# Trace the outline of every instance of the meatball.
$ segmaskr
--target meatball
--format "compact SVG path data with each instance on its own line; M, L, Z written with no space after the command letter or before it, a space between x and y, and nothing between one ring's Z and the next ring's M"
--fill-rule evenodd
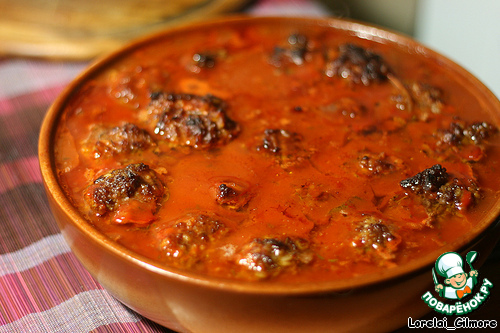
M229 232L229 227L216 216L212 216L205 214L187 215L183 217L170 226L159 226L157 229L157 236L159 243L159 247L168 262L177 267L185 268L190 267L202 261L205 257L209 244L220 238Z
M381 56L359 46L351 44L344 44L339 47L338 51L327 54L327 62L325 74L330 77L337 76L350 81L356 84L362 83L363 85L367 86L374 82L383 82L387 80L387 77L390 72L390 69Z
M419 120L423 121L427 121L431 114L440 114L442 111L445 105L442 98L442 91L439 89L428 84L420 82L411 82L407 84L403 84L399 79L394 76L390 75L389 78L391 82L398 90L399 94L392 96L393 101L396 103L396 107L400 110L404 110L409 111L411 115L416 115Z
M400 185L404 188L417 195L420 199L421 203L425 208L430 218L425 223L431 225L439 217L453 212L457 210L467 209L474 201L480 197L480 190L472 179L461 179L453 177L447 173L446 169L438 164L425 170L410 178L401 181Z
M99 128L94 131L96 132L93 136L97 136L97 140L94 145L93 149L95 158L117 154L130 152L147 148L154 145L155 143L149 133L145 130L133 124L127 123L122 126L109 129L105 129Z
M250 200L252 196L249 190L250 185L245 182L237 180L227 180L217 183L215 190L215 199L218 204L226 208L238 211L242 210L247 205Z
M462 121L456 121L451 123L448 129L440 131L437 135L440 139L440 144L448 144L453 146L457 146L471 144L481 144L484 140L488 138L498 131L496 127L486 122L475 122L471 124L468 124Z
M422 110L430 110L433 114L440 114L444 106L442 99L442 94L441 90L437 88L430 85L417 82L413 82L409 88L412 98L417 106Z
M287 45L285 47L277 46L274 48L273 53L270 60L271 64L277 67L285 66L291 64L300 65L304 64L306 60L306 56L308 52L308 40L306 36L299 34L293 34L288 37L287 41Z
M463 210L468 208L475 200L480 198L480 190L473 180L459 180L458 178L454 178L439 189L436 200L437 200L438 205L445 207L451 207L459 210Z
M367 152L361 155L363 156L359 159L359 164L360 170L362 174L372 175L385 174L389 173L395 170L400 170L404 167L402 160L396 157L387 156L385 153L381 153L377 154Z
M494 134L498 132L498 128L486 122L476 122L466 127L465 135L476 144L480 144L484 140L488 138Z
M212 53L195 53L192 58L195 66L198 68L207 68L207 69L215 67L216 61L216 55Z
M454 159L459 158L463 161L480 161L486 154L487 144L487 140L498 132L498 128L486 122L476 122L469 124L467 122L456 119L455 121L451 122L448 128L444 129L440 129L434 134L437 139L436 144L434 148L434 152L441 155L446 155L448 159Z
M294 239L287 237L283 239L267 238L257 238L246 244L237 255L237 263L246 269L243 273L245 275L250 274L250 278L263 279L277 275L284 270L292 272L297 270L299 266L311 263L313 259L313 254L309 249L309 243L305 240L300 238Z
M148 109L148 114L153 115L157 121L153 132L162 139L167 141L174 145L185 146L189 146L197 148L209 148L217 145L226 143L235 137L239 132L239 125L226 115L226 105L223 100L211 95L202 96L187 94L175 94L157 93L152 95L152 100Z
M376 255L383 259L390 260L395 258L395 254L402 239L398 235L391 231L389 227L382 221L372 216L368 216L362 221L358 225L355 229L356 235L352 241L352 245L363 250L363 252L375 251Z
M264 133L264 137L262 141L262 145L257 150L266 152L275 157L278 163L285 169L299 164L311 155L311 151L304 149L302 141L302 137L298 134L281 129L267 129Z
M431 192L437 192L441 186L447 183L449 176L445 168L438 164L436 164L430 168L426 169L412 177L401 181L400 184L402 188L408 189L415 193L420 194L424 194Z
M96 179L93 183L85 189L84 197L92 212L97 216L102 216L111 215L113 223L126 224L131 223L144 225L154 221L154 215L158 208L160 201L165 194L165 187L154 170L150 169L148 165L139 163L129 165L122 169L117 169L110 171Z

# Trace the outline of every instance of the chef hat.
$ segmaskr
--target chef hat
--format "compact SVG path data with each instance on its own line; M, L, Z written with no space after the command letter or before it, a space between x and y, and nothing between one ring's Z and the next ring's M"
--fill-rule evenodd
M441 255L436 261L435 267L438 273L442 276L446 278L450 278L457 274L464 273L463 266L463 261L460 255L454 252L448 252Z

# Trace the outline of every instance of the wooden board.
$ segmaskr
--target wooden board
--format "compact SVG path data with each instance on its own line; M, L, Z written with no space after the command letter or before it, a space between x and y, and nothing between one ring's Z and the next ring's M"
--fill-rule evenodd
M131 39L174 25L197 21L230 12L242 6L247 0L82 0L0 0L0 56L24 56L57 59L67 59L80 60L89 59L115 49Z

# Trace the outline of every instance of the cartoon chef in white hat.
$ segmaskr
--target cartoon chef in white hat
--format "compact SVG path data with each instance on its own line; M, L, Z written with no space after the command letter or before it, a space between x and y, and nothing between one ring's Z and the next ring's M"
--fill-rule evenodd
M444 286L441 284L437 284L435 288L439 295L449 299L460 299L468 294L471 294L473 288L476 283L478 272L472 269L468 274L463 271L463 261L460 255L454 252L448 252L443 254L436 260L435 269L437 270L438 274L445 278L444 283L448 286Z

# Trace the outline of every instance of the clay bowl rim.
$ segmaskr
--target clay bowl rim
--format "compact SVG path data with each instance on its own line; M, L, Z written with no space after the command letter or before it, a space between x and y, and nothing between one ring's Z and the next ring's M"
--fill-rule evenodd
M68 217L71 224L103 250L153 273L172 279L210 288L243 293L277 295L297 295L337 293L355 289L362 289L406 278L410 275L419 274L431 267L439 255L449 251L460 252L479 241L490 231L500 226L500 198L470 234L461 237L437 250L398 267L352 278L320 282L311 282L296 284L282 284L270 282L248 282L216 278L172 268L136 253L113 241L89 224L67 198L58 182L55 167L53 143L55 138L55 129L63 110L72 97L76 95L84 83L117 61L136 50L171 36L209 26L241 24L249 23L256 24L279 24L318 25L323 27L344 30L358 37L370 39L382 43L392 43L397 47L419 53L423 56L437 59L451 70L456 77L474 89L481 102L491 109L491 116L500 124L500 102L492 92L474 76L456 63L407 36L376 26L353 20L335 18L295 17L279 17L267 16L255 17L236 15L176 27L142 37L131 42L115 51L101 57L92 63L73 80L62 92L50 107L43 121L39 138L39 162L44 184L57 205Z

